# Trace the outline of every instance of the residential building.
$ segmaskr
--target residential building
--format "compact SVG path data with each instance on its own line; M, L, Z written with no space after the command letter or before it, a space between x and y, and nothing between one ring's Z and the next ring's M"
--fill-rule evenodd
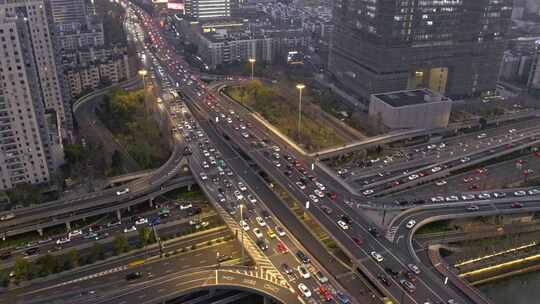
M366 101L374 93L426 87L452 97L461 98L480 95L495 89L499 67L503 54L512 11L512 0L485 1L471 0L454 1L426 0L419 1L401 0L336 0L333 15L335 26L329 61L329 68L336 80L352 94Z
M54 24L79 23L85 23L86 18L89 14L89 5L86 0L47 0L50 2L51 12Z
M65 106L54 54L54 50L48 21L48 15L43 0L12 0L8 2L0 0L0 48L2 52L0 58L0 125L0 189L9 189L21 183L40 184L50 182L54 171L63 163L62 130L66 129L67 122L71 117L69 108Z
M224 18L231 17L231 13L233 9L236 5L236 0L185 0L185 15L196 20L201 20L215 18Z
M536 40L536 51L533 57L529 76L528 78L527 87L531 90L538 92L540 92L540 40Z

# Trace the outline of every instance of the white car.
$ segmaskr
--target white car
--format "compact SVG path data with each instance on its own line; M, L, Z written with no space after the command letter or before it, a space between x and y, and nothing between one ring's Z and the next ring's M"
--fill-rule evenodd
M319 202L319 200L315 195L311 194L309 194L309 198L310 198L312 202L317 203Z
M460 197L464 200L471 200L475 199L475 195L473 194L464 194Z
M437 197L433 197L430 199L432 203L443 202L444 202L445 198L441 196L435 196Z
M237 200L242 200L244 198L242 194L241 195L240 191L236 190L234 193L235 196Z
M419 273L420 275L421 271L417 265L413 264L408 264L408 268L413 272L418 275Z
M326 189L324 185L318 182L315 182L316 186L320 189L318 190L324 191Z
M307 298L310 298L312 294L308 287L303 283L300 283L298 286L298 288L303 295Z
M445 180L439 180L441 181L437 181L435 184L438 186L442 186L447 184L447 181Z
M368 196L374 193L374 190L370 189L366 190L361 193L365 196Z
M411 229L416 225L416 221L413 219L412 219L408 221L406 225L406 228Z
M207 180L208 179L208 175L207 177L206 173L202 172L200 175L201 179L203 180Z
M324 193L318 189L315 189L314 192L319 198L323 198L324 197Z
M238 182L238 186L241 191L247 191L247 187L241 182Z
M74 230L68 233L68 238L77 237L75 236L80 236L82 235L82 231L80 230Z
M337 222L340 227L344 230L348 230L349 228L349 226L342 220L338 220Z
M521 190L517 191L515 191L514 194L514 196L525 196L527 193L525 191Z
M298 271L302 277L302 278L307 279L311 278L310 277L310 274L308 270L302 265L299 265L297 268Z
M280 226L276 226L275 229L278 235L281 236L285 236L286 234L285 230L281 227Z
M128 227L124 228L123 232L126 233L132 232L137 230L136 226L130 226L132 227Z
M455 195L452 195L447 197L444 199L448 202L459 201L459 197Z
M419 178L419 175L415 174L410 175L408 178L411 182L412 181L416 179Z
M57 240L56 243L58 245L64 244L69 242L72 240L68 237L64 238L62 238Z
M532 189L526 192L528 193L526 194L531 195L536 195L540 194L540 190L538 189Z
M129 188L125 188L125 189L117 191L116 193L118 196L129 193L130 191L130 189Z
M257 201L255 197L253 195L249 194L248 193L247 198L251 203L256 203Z
M297 182L294 184L298 185L296 186L302 190L305 190L306 188L306 186L301 182Z
M482 193L478 195L478 198L481 199L490 199L491 197L492 196L488 193Z
M266 223L262 217L258 216L257 215L256 220L259 225L259 226L263 227L266 226Z
M253 231L255 235L258 239L263 238L263 234L259 228L254 228Z
M439 171L443 169L442 168L437 166L438 167L434 167L430 170L434 173L439 172Z
M146 224L148 223L148 219L146 218L140 218L135 221L135 225L139 225Z
M370 253L373 258L378 262L381 262L385 259L380 254L374 251L373 251Z
M192 204L190 203L184 203L186 204L181 204L180 207L181 210L185 210L191 208L192 208Z
M243 230L245 231L249 231L250 229L250 228L247 222L243 220L240 221L240 225L241 225Z

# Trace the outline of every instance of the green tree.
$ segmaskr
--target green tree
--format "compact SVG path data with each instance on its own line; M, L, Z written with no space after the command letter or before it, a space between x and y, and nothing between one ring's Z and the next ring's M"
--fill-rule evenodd
M8 271L1 271L0 274L0 287L8 287L10 279Z
M36 263L38 267L38 275L41 276L46 276L53 273L58 269L57 266L57 259L56 257L49 254L37 258Z
M116 235L113 241L114 250L117 255L127 252L129 252L131 249L129 243L127 239L124 235Z
M32 278L32 263L29 261L25 259L21 258L17 258L15 262L15 264L13 270L15 280L20 282L21 281L27 280Z
M70 249L67 254L67 258L68 258L73 268L79 266L79 256L78 252L74 249Z
M123 171L124 162L123 155L117 150L115 150L111 157L111 168L113 172L114 175L117 175L122 173Z
M64 147L64 152L66 161L70 164L75 164L83 160L83 148L81 145L77 144L66 144Z
M95 260L101 260L105 258L105 251L103 245L99 243L95 242L92 247L90 256Z
M139 238L142 245L144 247L149 243L151 236L151 230L146 226L144 226L138 230Z
M38 204L42 199L41 191L39 187L27 183L17 184L17 186L11 190L7 192L7 194L13 204L18 204L27 205Z

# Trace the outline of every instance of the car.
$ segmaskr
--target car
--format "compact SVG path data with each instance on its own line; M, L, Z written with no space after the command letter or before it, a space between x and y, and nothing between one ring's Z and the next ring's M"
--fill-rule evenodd
M259 248L263 251L266 251L268 248L268 243L263 239L261 239L256 242L256 243Z
M318 272L315 272L315 276L320 283L323 284L327 283L329 281L327 277L320 271L316 271Z
M238 182L238 188L242 191L247 191L247 187L241 182Z
M319 291L324 300L324 301L329 302L333 300L333 298L332 294L328 288L324 285L322 285L319 287Z
M348 304L350 303L350 299L342 292L341 291L337 291L336 294L337 300L338 298L339 303L344 304Z
M490 199L491 197L492 196L488 193L482 193L478 195L478 198L481 199Z
M205 174L207 173L201 172L200 174L201 180L207 180L208 178L209 177Z
M519 202L513 202L511 205L512 208L522 208L523 206L523 204Z
M262 217L265 219L269 219L271 217L270 213L266 210L262 210L261 213Z
M318 189L315 189L314 192L319 198L324 198L324 193Z
M117 194L118 196L126 194L130 192L130 188L124 188L126 189L119 190L116 192L116 196Z
M446 196L445 201L449 202L458 201L459 201L459 197L455 195L452 195L447 197Z
M111 222L107 223L107 228L110 228L115 227L121 225L121 221L114 221L116 222Z
M267 229L267 233L268 237L272 239L276 238L276 235L272 228L271 229L268 225Z
M363 240L359 237L353 236L351 237L354 242L359 246L363 245Z
M284 264L281 264L281 267L283 271L287 274L292 274L294 270L286 263L282 263Z
M262 217L258 216L257 215L256 220L259 225L259 226L263 227L266 226L266 223Z
M288 252L289 251L287 246L281 241L278 241L276 247L278 251L278 252L283 254Z
M137 230L136 226L130 226L132 227L128 227L124 228L123 232L126 233L132 232Z
M337 223L343 230L347 230L349 229L349 225L342 220L338 220Z
M249 231L250 229L250 227L246 221L242 220L240 221L240 225L244 231Z
M89 232L89 233L84 235L84 238L87 239L98 239L98 234L94 232Z
M295 183L297 187L301 189L301 190L305 190L306 188L305 184L302 184L304 183L298 181L298 182Z
M136 272L130 273L125 276L125 279L129 281L132 280L134 280L142 278L143 274L142 272L138 271Z
M361 193L365 196L368 196L373 194L374 192L374 190L370 189L364 191Z
M217 197L218 201L222 203L225 203L226 201L226 200L225 196L220 193L217 195Z
M258 239L263 238L264 235L263 234L259 228L255 228L254 227L253 232Z
M66 238L61 238L56 241L56 244L59 245L67 243L71 241L72 240L68 237L64 237Z
M382 282L384 285L389 286L391 285L389 284L391 284L389 279L387 275L383 273L379 273L377 276L378 280Z
M286 234L285 230L281 227L279 226L275 226L275 229L278 235L281 236L285 236Z
M400 279L400 283L404 288L406 290L410 293L414 292L416 289L415 285L409 281L405 279Z
M382 262L384 260L383 256L378 253L374 251L373 251L369 254L378 262Z
M139 225L146 224L148 223L148 219L146 218L139 218L135 221L135 225Z
M506 197L506 193L504 192L494 192L493 195L495 198L502 198Z
M433 173L440 172L438 171L442 170L442 168L438 166L431 168L431 172Z
M310 278L310 274L308 270L303 265L299 265L297 268L298 271L301 277L305 279L309 279Z
M179 206L180 210L185 210L191 208L192 208L192 203L186 203L182 204Z
M420 275L421 271L419 267L417 265L413 264L409 264L407 265L409 269L413 272L418 275L419 273Z
M521 190L517 191L516 190L513 194L515 195L513 196L525 196L527 193L525 191Z
M473 211L478 211L479 209L479 207L475 205L472 205L466 208L467 211L475 212Z
M460 159L461 163L465 163L469 161L471 159L469 157L465 157Z
M15 218L15 214L11 212L6 214L5 214L0 217L0 221L4 221L9 220Z
M307 298L310 298L312 294L308 287L303 283L300 283L298 286L298 288L303 295Z
M311 194L309 194L309 197L313 203L318 203L319 201L319 200L315 195Z
M68 233L68 238L72 238L77 236L81 236L82 235L82 231L80 230L74 230Z
M536 195L540 194L540 190L538 189L530 189L532 190L528 190L527 193L529 195Z
M478 135L477 134L477 139L482 139L487 137L487 134L486 133L482 133Z
M416 225L416 221L413 219L412 219L408 221L406 225L406 228L411 229Z
M444 202L445 198L441 196L435 196L437 197L431 197L430 200L432 203Z
M325 205L321 205L321 209L327 214L329 215L330 214L333 212L332 208L328 207L330 206Z
M248 201L252 203L256 203L257 201L253 195L249 194L247 196Z
M315 184L319 190L323 191L327 189L326 188L323 184L319 182L315 182Z
M309 264L311 262L309 257L307 257L303 251L299 250L296 253L297 258L304 264Z
M379 233L377 229L374 227L370 226L368 227L368 231L373 237L377 238L379 237Z
M243 199L244 198L240 191L236 190L235 192L234 190L234 194L237 200L239 201Z
M462 194L461 196L462 200L472 200L476 198L474 194Z
M443 186L447 184L447 181L445 180L441 180L437 181L434 183L438 186Z
M409 176L408 175L408 179L411 181L415 180L415 179L419 178L419 175L417 174L413 174Z

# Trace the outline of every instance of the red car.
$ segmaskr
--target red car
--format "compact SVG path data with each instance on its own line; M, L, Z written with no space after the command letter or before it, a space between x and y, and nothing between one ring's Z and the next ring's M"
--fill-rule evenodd
M473 181L473 177L467 177L463 178L463 180L464 183L468 183L472 181Z
M327 287L323 285L322 284L319 288L319 292L326 302L329 302L333 300L333 297L331 293Z
M515 202L511 204L511 207L514 208L522 208L523 206L523 204L519 202Z
M469 186L469 190L478 190L479 189L479 185L476 184L472 184L474 185Z
M361 246L363 244L363 240L357 237L353 236L352 239L358 246Z
M540 157L540 151L536 151L538 152L535 152L535 156Z
M480 174L484 174L488 171L487 170L486 168L479 168L478 170L477 168L477 173Z
M327 194L330 199L335 201L336 199L336 193L332 192L331 192Z
M282 241L278 241L277 246L278 253L279 252L283 254L288 252L288 248Z

